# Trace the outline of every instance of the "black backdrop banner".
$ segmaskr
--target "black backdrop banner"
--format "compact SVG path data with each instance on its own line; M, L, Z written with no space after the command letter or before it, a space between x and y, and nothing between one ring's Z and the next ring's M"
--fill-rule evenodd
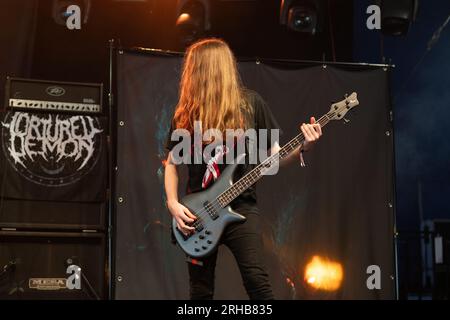
M282 143L297 134L300 123L308 121L310 116L319 117L328 111L331 103L342 100L345 93L357 92L361 104L348 116L350 123L334 122L325 128L322 139L305 157L308 166L304 168L294 164L281 170L276 176L266 177L257 184L258 199L263 223L265 258L276 299L391 299L395 297L394 235L392 130L389 120L388 71L381 68L351 68L306 64L274 65L252 61L238 63L244 85L258 92L267 101L283 130ZM178 95L178 84L182 59L176 56L128 50L117 53L118 130L116 192L117 201L115 231L115 299L188 299L188 273L184 255L179 248L170 242L170 215L166 209L163 182L164 143ZM222 245L219 250L216 272L216 299L247 299L238 269L229 250ZM380 287L367 286L373 284L378 274ZM329 278L320 277L324 269ZM184 181L180 181L180 190L184 189Z

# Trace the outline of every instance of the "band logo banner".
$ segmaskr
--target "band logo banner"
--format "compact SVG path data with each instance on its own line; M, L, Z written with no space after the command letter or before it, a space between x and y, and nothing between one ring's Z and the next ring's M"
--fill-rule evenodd
M102 118L92 116L49 113L10 112L1 114L1 169L4 185L2 197L37 200L90 201L102 201L105 197L106 179L105 132Z

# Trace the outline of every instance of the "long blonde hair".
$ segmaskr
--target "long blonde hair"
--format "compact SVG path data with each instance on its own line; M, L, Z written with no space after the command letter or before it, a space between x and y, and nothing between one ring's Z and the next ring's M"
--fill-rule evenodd
M182 128L192 132L194 125L194 121L201 121L203 130L216 128L224 133L226 129L248 128L251 109L245 95L237 69L235 57L226 43L222 39L210 38L193 43L187 50L184 62L180 84L180 94L174 117L174 124L176 128Z

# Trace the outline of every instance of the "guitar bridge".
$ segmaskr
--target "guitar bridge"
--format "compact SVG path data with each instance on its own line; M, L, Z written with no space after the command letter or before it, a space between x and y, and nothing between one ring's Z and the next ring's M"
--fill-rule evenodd
M184 241L188 240L190 236L189 234L187 235L186 235L177 227L176 229L177 231L182 237Z

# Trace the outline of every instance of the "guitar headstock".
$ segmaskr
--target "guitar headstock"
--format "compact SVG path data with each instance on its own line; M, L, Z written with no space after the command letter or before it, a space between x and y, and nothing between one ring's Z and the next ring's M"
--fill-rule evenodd
M343 100L333 104L332 105L329 112L327 113L327 117L331 120L341 120L346 114L349 111L353 108L360 104L357 98L357 94L358 93L354 92L352 94L348 96L344 99Z

